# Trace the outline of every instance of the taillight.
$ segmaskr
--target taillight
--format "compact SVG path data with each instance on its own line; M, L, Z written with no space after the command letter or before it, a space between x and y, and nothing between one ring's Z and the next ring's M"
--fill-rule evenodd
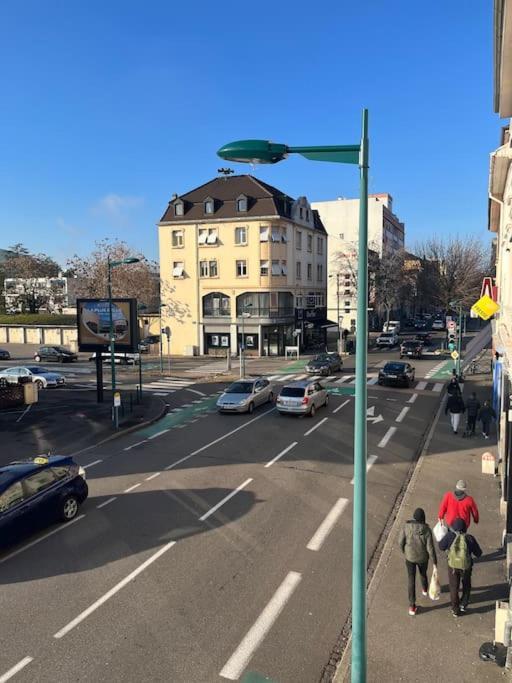
M309 398L308 397L304 397L302 400L302 405L307 405L309 401Z

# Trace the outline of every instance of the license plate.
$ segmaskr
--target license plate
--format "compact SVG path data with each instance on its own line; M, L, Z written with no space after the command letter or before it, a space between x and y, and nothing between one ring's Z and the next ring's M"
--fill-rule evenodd
M386 377L390 378L395 379L397 378L397 375L391 374L390 374Z

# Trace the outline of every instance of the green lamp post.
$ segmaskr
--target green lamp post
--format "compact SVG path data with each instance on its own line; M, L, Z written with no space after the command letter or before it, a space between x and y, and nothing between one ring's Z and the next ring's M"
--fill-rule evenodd
M367 505L366 496L367 436L366 416L367 404L367 387L366 382L368 322L367 314L368 288L368 169L369 159L368 110L364 108L362 118L362 132L360 144L339 146L319 146L293 147L262 140L245 140L229 143L220 148L217 153L223 160L251 163L266 163L273 164L285 159L290 154L297 153L310 160L357 164L360 170L360 193L357 316L357 327L355 399L353 536L352 599L352 658L351 677L353 683L365 683L367 674L366 592L367 570L366 547Z
M108 282L109 317L110 348L111 366L111 378L112 400L114 403L114 395L116 387L115 358L115 337L113 321L112 300L112 269L119 266L133 264L139 262L141 259L134 257L129 257L121 260L111 261L109 256L107 256ZM113 405L113 413L112 417L115 429L118 429L119 423L117 406Z

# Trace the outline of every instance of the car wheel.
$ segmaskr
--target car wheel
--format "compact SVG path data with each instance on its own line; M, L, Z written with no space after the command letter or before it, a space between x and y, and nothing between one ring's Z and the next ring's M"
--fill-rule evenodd
M327 395L325 399L324 406L327 407L329 402L329 396Z
M34 361L39 362L41 361L41 356L39 355L35 355L34 357Z
M35 384L37 385L39 391L40 390L44 388L44 382L41 380L35 380Z
M310 409L309 414L310 417L314 417L316 413L316 409L314 403L313 403Z
M66 497L63 501L61 505L61 517L62 521L66 522L70 521L75 518L78 512L79 506L78 500L75 496L71 495Z
M274 401L274 397L273 392L270 392L268 398L268 402L272 403Z
M248 414L252 414L254 410L254 403L251 401L248 406L247 412Z

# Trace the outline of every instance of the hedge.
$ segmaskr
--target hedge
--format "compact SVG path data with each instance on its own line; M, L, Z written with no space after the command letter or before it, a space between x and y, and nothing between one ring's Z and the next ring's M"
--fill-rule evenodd
M76 315L54 315L45 313L39 314L27 314L0 314L0 324L27 325L52 325L56 326L67 325L76 325Z

